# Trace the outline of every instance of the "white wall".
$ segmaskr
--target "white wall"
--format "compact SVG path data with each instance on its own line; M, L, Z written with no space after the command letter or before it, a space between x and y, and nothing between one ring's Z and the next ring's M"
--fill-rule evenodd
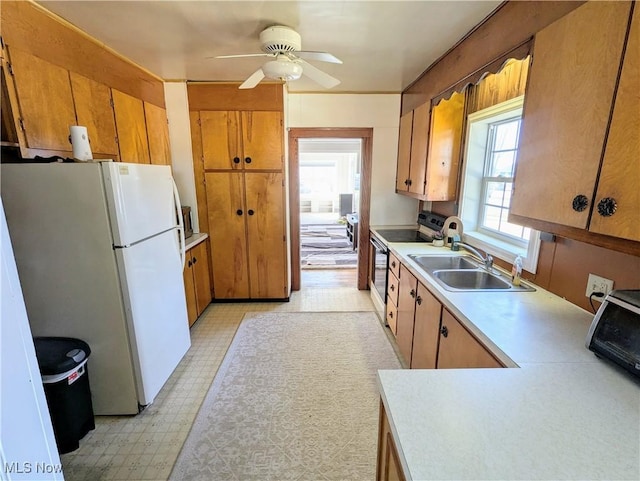
M304 94L288 93L287 111L288 127L294 128L311 127L335 127L373 128L372 173L370 225L392 225L415 224L418 210L418 201L395 193L395 185L400 105L400 94Z
M185 82L164 82L166 110L169 123L169 134L173 172L180 196L182 205L187 205L191 207L191 215L194 232L199 232L198 212L197 208L191 139L187 90Z

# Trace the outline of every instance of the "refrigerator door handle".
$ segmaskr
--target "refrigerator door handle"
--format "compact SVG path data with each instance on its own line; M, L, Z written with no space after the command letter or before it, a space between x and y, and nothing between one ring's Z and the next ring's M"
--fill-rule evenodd
M173 185L174 201L175 203L176 213L178 220L178 229L180 237L180 249L181 263L184 270L186 258L185 239L183 217L181 214L181 204L178 190L174 180L172 181Z

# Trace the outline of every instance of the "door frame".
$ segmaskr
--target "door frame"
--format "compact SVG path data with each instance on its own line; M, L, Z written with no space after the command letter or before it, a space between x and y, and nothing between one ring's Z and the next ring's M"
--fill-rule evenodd
M291 290L296 291L301 289L300 226L300 196L299 173L299 157L298 140L302 138L353 138L362 140L361 159L360 190L358 232L359 245L357 259L357 289L362 290L368 289L368 278L369 256L368 242L364 242L369 238L371 190L373 128L288 128L288 141L289 153L288 157L289 183L290 234L291 244Z

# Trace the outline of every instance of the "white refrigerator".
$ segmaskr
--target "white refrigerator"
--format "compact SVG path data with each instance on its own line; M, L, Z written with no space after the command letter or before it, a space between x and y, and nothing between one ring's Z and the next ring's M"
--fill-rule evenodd
M179 197L168 166L161 166L107 162L92 163L2 164L1 191L33 336L68 336L85 340L92 350L88 363L89 380L95 414L106 415L134 414L153 401L190 346L183 276L184 256L184 235Z

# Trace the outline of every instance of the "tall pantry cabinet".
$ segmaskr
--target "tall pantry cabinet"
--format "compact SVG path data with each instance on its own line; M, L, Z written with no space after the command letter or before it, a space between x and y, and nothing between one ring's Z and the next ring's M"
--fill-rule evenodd
M188 89L194 157L194 169L200 211L204 210L201 201L206 203L205 214L200 216L201 231L208 231L211 242L211 263L215 299L284 299L289 297L285 211L284 148L282 86L278 84L261 85L250 91L238 90L236 84L189 84Z

